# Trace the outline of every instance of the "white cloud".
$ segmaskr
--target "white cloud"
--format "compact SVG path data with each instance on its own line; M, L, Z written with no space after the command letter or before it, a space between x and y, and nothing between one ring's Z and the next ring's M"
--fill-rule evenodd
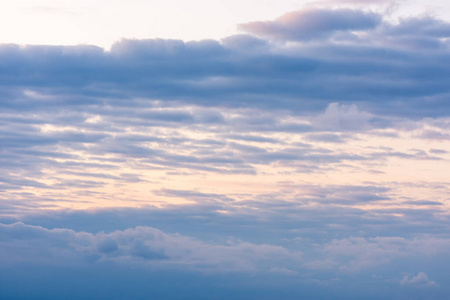
M370 121L374 116L368 112L360 111L356 105L348 105L336 103L330 103L326 108L325 112L312 119L312 123L316 128L324 130L339 131L347 131L368 129L372 127Z
M427 274L423 272L419 272L418 275L410 277L408 276L404 276L402 280L400 282L401 285L408 285L426 287L435 287L439 285L435 282L429 279Z

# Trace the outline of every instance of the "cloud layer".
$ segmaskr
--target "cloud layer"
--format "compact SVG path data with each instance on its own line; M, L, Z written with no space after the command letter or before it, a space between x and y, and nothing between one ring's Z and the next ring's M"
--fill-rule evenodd
M239 25L244 33L219 40L184 41L159 39L118 41L109 51L95 46L36 46L0 45L0 287L0 298L20 299L41 298L69 299L117 297L131 299L186 299L186 294L196 299L362 299L443 299L449 294L447 273L450 222L448 217L450 124L448 95L450 23L430 16L413 16L395 21L382 13L354 8L315 8L311 6L270 21L260 21Z

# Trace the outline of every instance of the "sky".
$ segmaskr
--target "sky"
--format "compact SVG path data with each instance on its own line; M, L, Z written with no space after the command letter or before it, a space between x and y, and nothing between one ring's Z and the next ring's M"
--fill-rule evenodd
M311 1L136 1L19 1L0 1L0 299L306 299L345 299L445 300L450 293L450 177L450 5L442 1L383 1L359 0Z

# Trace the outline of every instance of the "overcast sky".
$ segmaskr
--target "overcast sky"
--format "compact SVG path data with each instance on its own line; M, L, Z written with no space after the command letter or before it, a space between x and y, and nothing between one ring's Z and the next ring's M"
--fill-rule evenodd
M450 6L442 1L184 1L0 1L0 227L0 299L445 299L449 291L450 203L450 84Z

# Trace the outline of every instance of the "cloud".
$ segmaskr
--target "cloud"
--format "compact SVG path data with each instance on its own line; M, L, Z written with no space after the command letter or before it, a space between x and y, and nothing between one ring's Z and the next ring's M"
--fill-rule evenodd
M320 142L333 143L343 143L345 138L345 136L329 133L318 133L316 134L310 134L306 136L306 139L312 141Z
M427 213L427 209L400 210L391 208L397 206L388 199L381 205L383 209L362 209L351 206L369 202L373 205L381 199L366 199L371 196L380 198L390 192L383 187L333 186L305 186L284 182L279 193L252 195L234 195L238 201L229 201L230 194L219 195L186 190L164 190L165 195L195 200L195 204L174 205L163 208L150 207L85 210L34 210L25 215L18 217L26 222L0 225L2 265L14 268L19 265L25 271L31 268L44 268L45 274L52 265L70 272L73 268L100 269L107 268L112 275L121 272L130 276L138 269L146 270L148 277L171 270L180 274L187 271L207 275L218 280L227 274L251 274L252 279L268 276L278 285L277 275L287 279L295 278L297 285L304 281L340 279L336 287L352 283L363 286L374 271L390 279L408 268L436 267L437 273L431 274L438 279L443 278L438 266L448 259L449 239L441 234L448 228L448 220L443 220L439 211ZM376 286L386 286L385 282Z
M406 275L403 278L400 282L401 285L417 286L422 287L437 287L438 285L436 282L432 281L428 278L428 275L423 272L420 272L415 276L410 277Z
M258 51L262 52L268 48L269 46L268 42L265 40L257 38L254 36L246 34L237 34L225 38L220 41L226 48L243 50L248 52L254 55Z
M50 230L39 226L32 226L21 223L8 224L0 224L2 240L2 261L7 264L34 263L39 264L57 263L62 265L95 261L100 262L113 261L117 263L136 264L148 264L149 267L164 264L168 267L179 266L185 268L202 269L219 272L234 271L244 272L269 270L275 266L283 268L285 264L297 265L301 257L301 253L288 251L282 247L265 244L258 245L240 241L230 241L222 245L206 243L176 234L167 234L154 228L141 226L124 230L107 233L102 232L95 234L84 232L76 232L72 230L55 228ZM14 250L20 248L20 252Z
M430 237L408 239L401 237L385 237L377 237L368 239L359 237L353 237L340 240L334 240L324 247L324 251L331 255L334 259L335 263L340 262L339 270L346 272L357 272L367 268L376 268L376 266L393 264L393 261L400 261L406 258L412 259L425 256L428 257L444 252L450 240L446 238L442 239ZM425 274L420 274L416 277L409 279L406 275L401 284L418 283L423 283L428 280Z
M448 133L443 132L439 130L427 129L426 130L422 130L424 131L417 137L424 139L439 140L449 140L450 138L450 134Z
M404 19L397 25L392 27L390 31L391 35L402 36L410 36L419 35L423 36L445 38L450 37L450 24L442 20L437 20L430 16L422 16L420 17L412 17Z
M271 269L270 268L270 272L286 275L290 276L294 276L299 274L298 272L294 271L291 270L286 268L281 268L275 267Z
M310 38L325 36L340 31L340 40L319 39L314 44L279 44L247 35L230 36L221 41L207 40L192 42L159 39L137 40L125 39L118 42L109 51L93 46L36 46L0 45L0 54L3 72L0 78L4 84L0 90L5 100L0 103L4 112L35 111L35 118L27 121L42 122L44 113L61 118L77 115L71 109L63 110L62 107L76 107L78 111L106 114L112 117L128 115L131 110L148 108L154 99L167 103L180 103L210 107L217 106L286 110L296 113L318 112L336 101L342 105L357 105L358 109L372 113L416 117L445 115L448 110L445 95L449 92L445 79L450 71L440 62L448 59L445 40L448 23L432 17L403 19L396 24L383 21L373 23L374 28L364 26L381 17L364 11L340 9L332 10L310 8L303 11L290 13L280 19L287 32L303 34ZM177 115L167 116L172 122L193 121L189 112L176 111ZM362 32L351 38L341 37L345 30ZM148 124L153 118L160 122L164 113L147 115ZM410 44L414 42L418 45L433 45L420 51ZM297 28L304 23L312 28L306 31ZM145 121L146 112L134 120ZM114 109L118 107L123 108L122 112ZM267 24L279 24L275 21Z
M375 13L346 9L334 9L336 10L324 9L308 8L299 11L287 13L273 21L264 21L252 22L238 25L240 29L266 38L281 40L291 40L298 41L325 38L336 32L342 31L365 30L373 28L380 23L381 17Z
M334 131L361 130L368 129L372 127L370 122L375 118L372 114L365 112L361 112L356 105L345 105L337 103L330 103L327 107L324 113L321 114L312 120L313 125L318 129Z
M448 61L447 22L431 17L410 17L391 24L385 15L359 10L310 8L289 13L274 21L252 23L249 34L235 35L219 40L190 41L155 39L123 39L107 50L91 46L0 46L0 169L1 262L0 281L6 287L11 269L19 279L21 274L53 274L48 270L68 274L75 270L97 270L100 275L112 273L144 287L156 288L142 278L173 284L207 273L215 275L203 282L224 284L234 275L232 292L243 274L251 274L242 281L272 291L257 299L309 297L310 282L327 283L334 295L329 298L315 291L310 299L336 298L340 289L346 289L341 298L364 298L369 288L384 286L387 300L399 290L385 282L371 282L374 272L388 281L407 271L434 270L429 276L441 284L438 290L444 294L446 251L449 245L446 203L450 189L447 178L448 153L445 149L450 127L448 103L450 68L441 62ZM407 282L422 280L420 273L403 281ZM193 287L205 286L192 279ZM242 292L241 299L253 298Z

